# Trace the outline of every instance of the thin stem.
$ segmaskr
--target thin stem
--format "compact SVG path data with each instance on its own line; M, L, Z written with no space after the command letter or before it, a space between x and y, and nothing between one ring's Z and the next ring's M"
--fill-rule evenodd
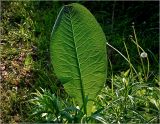
M127 55L127 56L129 63L131 71L131 75L132 74L132 70L130 57L129 54L125 41L123 39L123 41Z
M147 58L147 69L146 80L148 79L149 71L150 69L149 64L150 66L149 61L148 55L146 58ZM134 41L131 37L131 40L138 48L144 52L145 52L143 48L137 43L139 42ZM140 55L139 53L139 55L141 59L141 61L143 61Z
M108 59L110 64L111 70L112 75L111 84L112 96L114 96L114 87L113 89L114 85L113 78L113 73L112 64L110 60L111 59Z
M114 1L112 14L112 26L111 24L112 28L111 26L111 32L113 32L114 20L115 9L116 1Z
M142 65L143 70L145 78L146 81L147 79L147 78L144 65L143 60L142 60L140 51L137 38L135 30L134 25L132 27L134 35L135 41L137 47L138 53L139 54Z
M128 92L128 88L125 82L124 86L125 84L125 92L124 105L124 117L126 121L127 109L127 100Z
M150 67L149 68L150 63L149 65L149 59L147 55L146 59L147 57L147 78L148 78ZM143 52L145 52L143 48L132 39L131 41L137 45Z
M106 44L117 52L129 63L130 63L128 59L118 50L111 45L107 42L106 43ZM136 74L137 76L138 74L137 72L131 63L131 66Z

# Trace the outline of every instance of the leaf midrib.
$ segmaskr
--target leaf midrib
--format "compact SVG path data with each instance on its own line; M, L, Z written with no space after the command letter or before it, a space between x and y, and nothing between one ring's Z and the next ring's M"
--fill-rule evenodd
M81 94L82 95L83 105L85 104L85 93L83 89L84 89L84 87L82 81L82 77L81 72L79 59L77 49L76 45L77 47L75 40L75 36L74 38L75 35L73 25L71 14L71 10L69 13L69 15L70 21L72 33L72 37L74 45L74 49L76 56L76 61L78 69L79 76L80 80ZM87 111L84 105L84 112L87 113Z

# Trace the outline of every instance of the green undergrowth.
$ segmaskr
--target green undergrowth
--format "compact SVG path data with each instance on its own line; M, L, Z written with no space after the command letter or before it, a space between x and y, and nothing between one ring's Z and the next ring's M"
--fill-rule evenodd
M101 25L107 37L107 41L112 47L108 46L109 65L108 76L105 86L99 94L94 104L95 113L88 117L87 117L75 103L66 93L62 85L53 72L53 68L51 65L49 56L49 49L50 35L56 18L63 4L72 3L69 1L65 2L37 1L24 1L18 2L2 1L1 22L1 61L0 65L1 75L1 83L0 87L1 91L1 102L0 106L1 110L0 117L1 117L0 122L5 123L32 122L41 122L78 123L135 123L159 123L160 109L159 80L158 69L159 67L158 52L159 35L158 30L158 18L159 14L158 7L158 3L154 2L117 2L107 1L87 2L81 1L79 2L89 9ZM149 59L140 57L141 52L146 52ZM124 55L128 61L126 61L122 55ZM136 42L135 35L137 39Z

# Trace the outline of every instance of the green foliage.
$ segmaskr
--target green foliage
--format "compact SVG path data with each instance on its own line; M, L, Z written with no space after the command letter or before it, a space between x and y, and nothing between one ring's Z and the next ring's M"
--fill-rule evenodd
M36 122L40 122L57 123L80 123L95 122L99 122L101 117L98 116L98 111L94 113L90 116L87 117L85 113L77 106L76 106L69 102L69 99L63 100L60 98L55 96L55 94L53 94L47 90L45 90L41 88L41 89L39 92L37 89L36 93L33 93L34 96L33 97L29 102L33 105L33 109L32 109L30 118L34 119Z
M62 85L53 72L53 69L50 63L50 51L49 47L50 43L50 36L53 26L53 24L61 8L61 6L72 3L72 1L1 1L1 41L0 46L1 58L0 69L1 73L0 78L1 82L0 86L1 94L1 102L0 106L1 110L0 119L0 123L22 123L29 122L34 123L38 122L63 123L141 123L160 123L160 102L159 87L160 87L158 50L159 36L159 6L158 1L128 1L130 2L122 1L77 1L90 10L100 24L106 36L108 42L112 47L107 48L110 65L108 68L108 77L105 85L94 102L93 108L95 112L86 116L82 107L79 108L74 100L68 97ZM148 71L148 63L147 58L140 58L137 48L142 52L147 52L149 63L149 74ZM131 27L133 22L135 22L134 26L138 43L135 42L135 35ZM35 104L31 104L27 101L30 99L34 99ZM40 114L29 116L38 110ZM40 92L41 96L31 94ZM51 107L54 111L48 111ZM133 66L137 73L134 73ZM90 100L86 98L86 102ZM56 103L60 104L56 107Z
M42 93L39 92L41 91L36 91L38 92L34 93L35 97L34 98L30 100L30 103L34 104L35 106L32 112L32 116L34 117L35 115L35 120L42 122L40 121L46 121L50 122L55 120L56 118L58 122L58 118L62 104L62 101L61 104L57 97L53 94L52 94L48 91L42 89Z
M79 4L70 4L63 7L60 12L54 26L52 34L50 50L51 50L51 58L54 70L58 78L64 86L65 90L70 96L75 98L79 106L83 105L84 111L87 115L86 105L87 103L88 113L91 113L92 105L90 102L86 103L85 99L93 100L104 85L106 78L106 48L105 43L106 41L105 36L101 28L93 16L86 8Z
M104 108L103 112L101 113L106 122L111 123L157 123L159 118L159 106L158 108L159 103L159 99L157 99L160 95L159 96L157 88L151 87L145 83L145 79L141 80L138 80L129 73L126 71L127 72L122 72L121 75L115 75L113 78L112 82L114 85L114 90L113 94L111 90L109 87L105 87L102 91L102 92L98 97L97 106L102 105ZM152 92L157 94L154 94L154 98L153 96ZM148 100L150 99L151 96L153 100Z

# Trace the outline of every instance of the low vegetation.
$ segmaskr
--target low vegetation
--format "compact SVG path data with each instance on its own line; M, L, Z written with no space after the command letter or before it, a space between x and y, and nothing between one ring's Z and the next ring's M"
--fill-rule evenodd
M54 23L62 6L73 2L57 1L58 2L45 1L21 1L17 2L9 1L2 1L1 18L1 61L0 65L1 75L0 79L1 83L0 87L1 93L1 102L0 106L1 110L0 117L1 117L0 122L3 123L34 122L45 123L49 122L52 123L160 123L160 99L159 90L160 84L158 71L159 63L158 53L159 35L159 9L158 2L155 1L151 2L132 2L122 2L102 1L91 2L80 1L79 3L83 5L90 10L100 24L105 34L107 42L106 45L108 48L108 74L106 82L104 86L95 99L93 107L94 111L91 115L87 115L84 112L66 92L60 81L55 75L51 64L49 47L50 43L50 37Z

